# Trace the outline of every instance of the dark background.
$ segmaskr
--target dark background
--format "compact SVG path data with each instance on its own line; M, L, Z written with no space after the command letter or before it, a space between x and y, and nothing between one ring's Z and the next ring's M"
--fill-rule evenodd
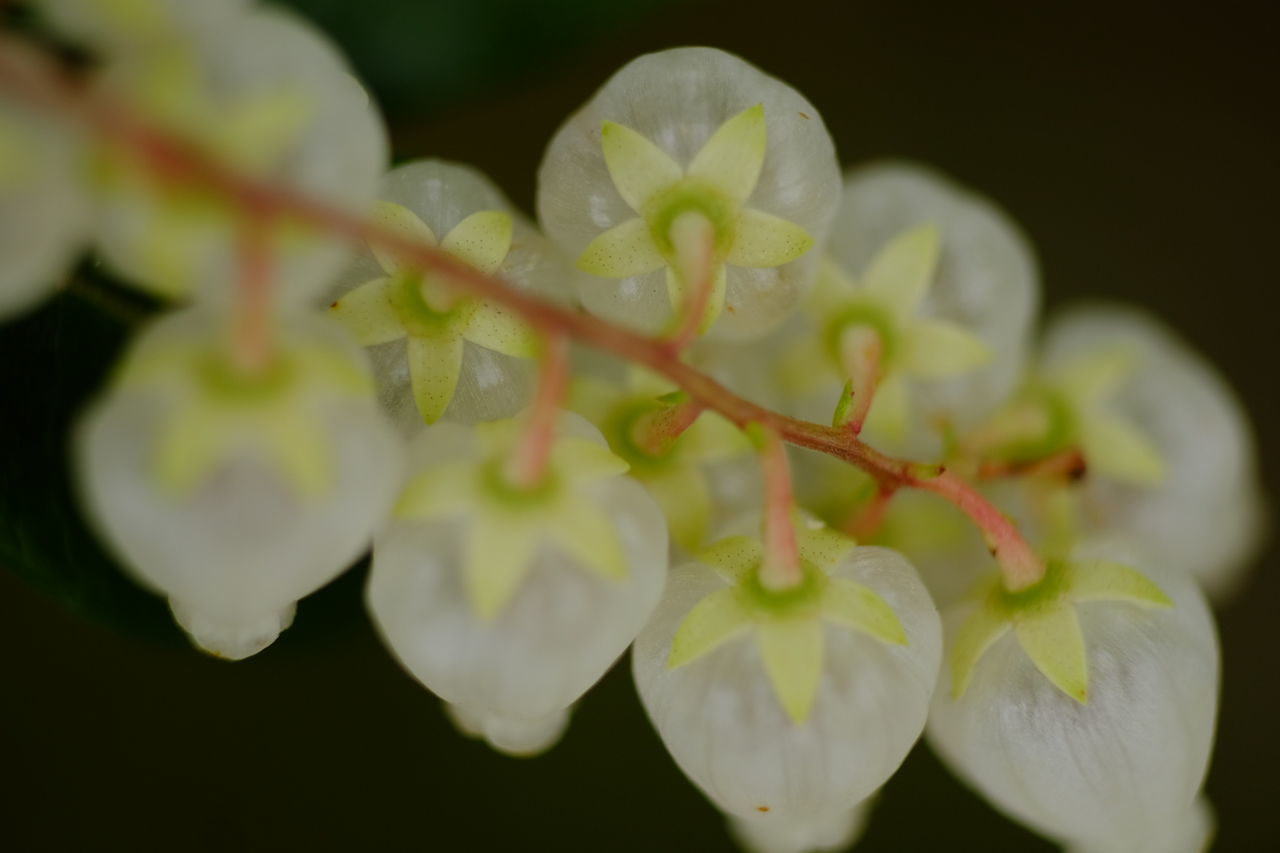
M797 87L821 109L846 163L892 154L928 161L995 198L1020 221L1039 249L1050 306L1082 294L1136 300L1162 315L1230 376L1254 417L1266 480L1279 483L1275 270L1280 197L1277 32L1268 3L1072 2L711 2L299 0L342 44L388 108L398 156L436 155L474 162L530 210L535 170L548 136L614 69L641 52L683 44L711 44L736 52ZM71 509L62 461L67 420L110 362L136 305L93 297L78 284L47 308L0 331L0 566L0 634L0 847L19 850L130 850L729 851L719 818L677 771L644 719L623 666L586 697L563 744L536 760L509 760L455 734L432 699L382 651L361 608L361 568L301 604L297 625L256 658L230 666L190 651L161 606L116 576ZM1218 851L1279 850L1280 740L1276 653L1280 578L1274 545L1260 560L1251 586L1221 616L1225 669L1219 740L1208 787L1222 822ZM951 780L921 745L886 787L860 850L1048 850Z

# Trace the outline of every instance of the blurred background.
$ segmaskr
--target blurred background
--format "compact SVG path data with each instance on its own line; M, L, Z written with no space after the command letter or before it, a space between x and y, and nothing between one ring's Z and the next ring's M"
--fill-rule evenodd
M1276 248L1280 247L1280 75L1273 4L1073 0L1069 2L856 0L765 2L754 0L293 0L340 44L386 110L398 159L429 155L469 161L490 175L531 212L536 168L551 132L617 68L643 51L703 43L736 52L799 89L820 108L846 164L891 155L927 161L993 198L1020 222L1039 251L1049 307L1085 295L1139 302L1163 317L1229 376L1254 417L1267 483L1280 483ZM0 330L0 847L12 850L730 851L721 820L672 764L642 714L624 663L585 698L562 745L535 760L510 760L454 733L434 700L380 646L362 609L363 566L301 603L295 626L259 656L230 666L191 650L162 605L125 581L83 528L70 496L64 457L68 421L101 380L143 304L101 299L76 286L45 308ZM1280 851L1279 641L1280 553L1274 540L1242 595L1220 614L1225 664L1219 740L1207 789L1220 815L1219 851ZM951 779L921 743L885 789L859 851L1049 850Z

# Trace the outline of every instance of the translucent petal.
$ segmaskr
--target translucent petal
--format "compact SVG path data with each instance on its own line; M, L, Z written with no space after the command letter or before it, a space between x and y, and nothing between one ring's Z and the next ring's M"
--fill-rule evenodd
M1121 601L1145 607L1163 608L1173 606L1172 602L1160 587L1141 573L1123 564L1099 560L1072 564L1070 568L1069 596L1075 602L1098 601Z
M1014 624L1014 629L1020 644L1042 674L1061 690L1082 704L1088 701L1088 676L1085 643L1075 608L1065 602L1060 604L1017 614Z
M256 424L258 439L263 442L271 462L301 495L312 498L321 496L332 488L334 475L331 449L318 426L293 407L279 407Z
M637 216L607 230L595 237L575 262L578 269L590 274L607 278L627 278L655 271L666 263L652 238L650 229L646 221Z
M620 194L631 208L638 211L654 194L681 179L683 171L672 158L645 137L628 127L606 120L601 127L601 144L609 174Z
M381 227L397 233L406 238L432 245L437 243L435 236L429 227L414 213L406 207L392 202L384 201L376 201L373 206L370 219ZM408 268L398 255L380 247L370 247L379 264L390 276Z
M854 539L840 531L817 522L805 520L796 525L796 538L800 557L820 569L827 570L841 562L856 546Z
M394 511L396 516L419 519L428 519L459 512L472 507L476 498L476 472L472 462L458 462L432 467L415 477L405 486L399 497Z
M633 392L638 396L657 398L678 390L679 386L660 374L642 365L636 364L629 364L627 368L625 384L628 390Z
M758 538L747 536L732 536L721 540L698 552L698 560L712 568L726 580L735 583L742 579L745 575L758 569L763 559L763 548Z
M724 307L727 283L727 270L723 263L714 270L710 294L703 319L699 327L699 332L705 332L719 316ZM685 283L674 269L668 265L666 269L666 283L668 294L673 309L679 316L685 312L688 298Z
M616 581L626 578L628 571L624 550L613 522L606 514L581 497L564 502L546 522L546 531L553 541L586 569L603 578Z
M620 402L622 395L617 387L607 382L589 377L575 377L570 384L567 407L571 411L578 413L597 426L601 425L615 406Z
M372 346L393 341L405 335L405 330L387 292L393 279L384 277L372 280L358 286L330 305L330 311L353 335L362 346Z
M938 379L969 372L990 362L991 352L982 340L960 325L936 319L921 319L912 324L907 334L903 366L910 374L928 379Z
M900 374L892 374L887 378L881 381L876 390L867 419L866 426L867 431L899 441L906 434L910 419L910 405L906 379Z
M673 638L667 666L673 669L691 663L737 635L751 625L751 614L737 587L725 587L708 595L692 608L681 623Z
M796 343L785 353L778 368L780 381L789 392L801 395L811 393L818 390L833 371L832 365L817 335L806 337Z
M764 667L779 701L793 722L803 724L808 718L813 706L822 675L823 641L823 627L821 621L814 619L769 621L758 625L756 637Z
M510 213L494 210L473 212L456 225L441 241L441 247L455 257L488 274L497 272L510 251L512 241L513 221Z
M267 92L249 93L224 112L224 120L217 128L216 148L232 162L254 171L265 168L296 142L315 112L314 105L295 88L278 88Z
M681 546L691 550L699 548L704 542L711 513L711 498L704 474L697 466L678 465L644 477L642 481L651 495L660 505L667 520L671 536Z
M896 235L873 259L863 277L863 285L877 300L886 305L900 318L913 315L930 287L937 265L940 245L938 231L933 225L923 225Z
M694 423L679 438L679 451L683 459L701 462L713 462L745 454L752 451L750 443L744 434L734 424L717 413L708 411L702 413Z
M537 540L537 527L529 517L482 512L475 515L468 527L464 568L464 584L469 602L480 621L489 621L498 615L513 596L527 572Z
M154 456L155 474L162 487L177 494L187 493L202 483L217 463L224 449L225 426L215 414L199 404L189 402L176 408L162 431Z
M738 222L733 245L726 259L727 263L737 266L756 268L781 266L798 258L811 249L815 242L811 234L802 227L785 219L751 208L747 208L742 211Z
M463 340L460 336L447 333L437 337L409 337L407 343L407 351L411 380L415 401L424 421L429 424L436 422L443 414L452 399L461 371Z
M855 284L842 267L829 256L824 256L806 301L806 306L813 317L819 320L833 316L840 312L857 292Z
M464 338L476 344L503 354L519 358L533 358L538 354L539 339L531 327L508 309L490 302L483 302L477 306L468 319L462 333Z
M977 606L957 632L951 650L950 658L952 682L952 696L957 699L963 695L971 681L974 669L988 649L1010 629L1011 625L1006 614L986 601Z
M550 464L554 470L574 484L586 484L626 473L630 466L625 460L614 454L605 446L597 442L585 439L564 438L558 441L550 453Z
M1054 374L1054 384L1078 405L1086 406L1103 401L1113 395L1132 374L1136 367L1134 354L1122 346L1095 350L1073 360Z
M832 578L824 593L823 604L823 613L826 618L863 632L883 642L898 645L907 645L908 638L900 621L890 605L879 595L866 585L843 578Z
M767 148L767 127L763 104L757 104L726 120L711 136L694 157L688 168L688 175L706 180L721 192L742 203L751 195L759 179Z
M1133 484L1151 486L1157 485L1164 479L1165 467L1158 450L1146 435L1126 420L1100 411L1093 411L1081 423L1081 439L1086 461L1091 471Z

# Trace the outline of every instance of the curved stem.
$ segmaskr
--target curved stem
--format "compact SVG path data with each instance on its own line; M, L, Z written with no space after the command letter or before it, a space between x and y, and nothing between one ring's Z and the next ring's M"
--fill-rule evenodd
M761 462L764 476L765 508L763 521L764 556L760 570L760 581L765 588L778 592L801 584L803 577L792 518L794 498L790 469L783 441L775 430L764 428L763 433L763 446L761 450Z
M935 467L888 457L861 441L846 427L831 427L792 418L767 409L733 393L711 377L685 363L667 340L650 338L592 316L540 299L459 261L437 247L421 243L344 210L315 200L273 183L244 177L189 143L141 120L126 106L97 91L88 91L21 42L0 36L0 87L35 107L77 118L110 143L128 148L157 177L214 195L263 223L287 222L388 250L415 267L434 273L470 295L491 301L522 316L526 322L550 338L568 336L646 366L677 384L693 399L743 428L756 422L776 439L832 455L869 472L882 484L924 489L944 497L965 512L983 531L1011 589L1023 589L1043 577L1045 567L1009 520L968 483Z

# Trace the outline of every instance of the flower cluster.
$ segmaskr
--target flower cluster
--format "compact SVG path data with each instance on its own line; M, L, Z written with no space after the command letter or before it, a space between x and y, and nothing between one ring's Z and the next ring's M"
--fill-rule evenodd
M373 548L366 604L387 647L466 732L518 756L547 750L564 734L574 703L630 648L639 698L675 762L721 811L747 851L839 850L856 840L876 794L922 735L965 782L1012 818L1075 850L1198 850L1213 829L1200 789L1212 746L1220 668L1213 620L1200 588L1225 596L1239 581L1263 526L1249 427L1225 382L1167 329L1134 309L1098 304L1057 313L1033 340L1040 286L1030 245L995 205L933 172L904 162L864 165L844 175L817 109L788 86L721 50L687 47L641 57L622 69L553 136L539 173L536 225L472 167L428 158L388 169L384 131L367 97L330 44L301 20L247 0L45 0L48 23L94 57L86 86L59 93L49 60L14 46L8 64L49 84L0 94L0 312L17 314L51 291L86 248L169 309L139 334L75 435L74 450L86 514L137 581L168 599L176 620L203 650L232 660L261 652L290 624L297 603Z

